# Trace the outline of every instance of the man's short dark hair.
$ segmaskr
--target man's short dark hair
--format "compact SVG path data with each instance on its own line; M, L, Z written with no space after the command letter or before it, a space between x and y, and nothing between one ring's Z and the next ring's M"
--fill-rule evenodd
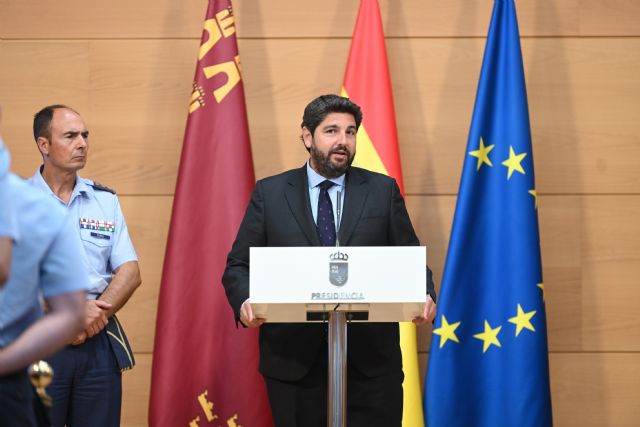
M33 124L33 128L34 138L37 142L38 137L44 137L50 140L51 134L51 124L54 112L58 109L66 109L70 110L79 115L76 111L69 107L65 105L59 104L53 104L45 107L35 114Z
M359 106L353 102L348 98L332 94L328 94L317 97L307 105L304 111L301 127L306 127L310 132L313 135L317 127L326 117L330 113L346 113L350 114L354 117L356 124L356 129L358 129L362 121L362 112Z

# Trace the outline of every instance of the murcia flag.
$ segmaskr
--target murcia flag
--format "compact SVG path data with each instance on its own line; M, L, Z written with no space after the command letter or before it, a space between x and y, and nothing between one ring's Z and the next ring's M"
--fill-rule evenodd
M153 362L149 420L151 426L220 426L271 427L273 423L263 379L258 372L258 330L237 328L222 286L219 282L225 267L227 253L232 244L254 185L254 178L242 80L233 11L229 0L210 0L204 24L180 163L159 299Z

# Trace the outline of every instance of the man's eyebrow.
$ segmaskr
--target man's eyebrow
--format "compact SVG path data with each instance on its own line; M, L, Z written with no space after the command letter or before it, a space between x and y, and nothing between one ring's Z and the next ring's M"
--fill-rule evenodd
M62 134L65 136L74 136L81 135L85 136L85 137L89 135L89 131L88 130L84 131L68 131Z

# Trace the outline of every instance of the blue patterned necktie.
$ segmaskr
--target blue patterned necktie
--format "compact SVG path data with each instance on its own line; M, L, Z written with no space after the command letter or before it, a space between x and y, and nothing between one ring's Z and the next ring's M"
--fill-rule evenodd
M318 202L317 219L317 223L316 227L319 239L322 246L336 246L336 230L332 204L328 191L329 188L336 184L328 180L326 180L318 185L320 192Z

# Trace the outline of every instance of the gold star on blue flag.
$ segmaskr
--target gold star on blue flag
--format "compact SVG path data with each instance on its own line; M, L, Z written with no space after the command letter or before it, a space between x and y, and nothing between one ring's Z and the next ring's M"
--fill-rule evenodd
M532 146L523 66L514 0L495 0L476 97L447 257L429 358L424 407L427 426L467 427L552 426L545 310L542 289L542 275Z

